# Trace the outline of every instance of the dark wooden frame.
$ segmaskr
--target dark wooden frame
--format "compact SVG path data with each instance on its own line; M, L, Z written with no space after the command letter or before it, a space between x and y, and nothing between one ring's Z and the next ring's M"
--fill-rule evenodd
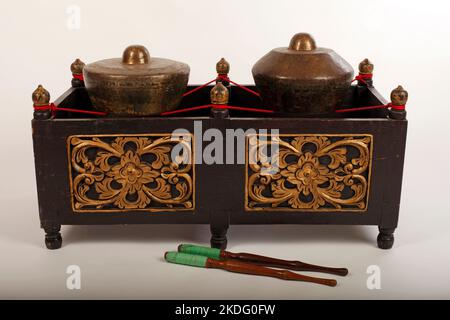
M386 109L364 111L327 118L304 118L288 116L271 116L218 109L214 109L209 113L205 111L194 114L165 117L123 118L95 117L59 111L52 118L49 111L35 111L32 123L39 210L41 226L46 232L45 241L49 249L60 248L62 241L60 231L61 225L134 224L210 224L212 236L211 246L225 248L227 241L226 233L230 224L324 224L347 225L374 225L379 227L378 246L385 249L392 247L394 239L393 234L397 226L401 191L403 164L407 130L407 119L395 120ZM297 212L279 211L249 212L244 211L245 165L196 164L196 210L171 213L158 212L154 213L140 212L76 213L71 210L67 154L67 137L71 135L168 133L177 128L183 128L192 132L194 120L202 122L203 129L216 128L223 132L229 128L279 129L281 134L309 133L314 134L371 134L374 138L369 206L365 213L345 212ZM74 79L72 87L54 103L60 107L89 108L90 100L82 82ZM347 105L352 106L377 105L387 103L373 87L357 85L350 90ZM233 88L231 94L231 104L258 107L260 103L259 99ZM208 103L209 90L205 87L195 95L183 99L182 107Z

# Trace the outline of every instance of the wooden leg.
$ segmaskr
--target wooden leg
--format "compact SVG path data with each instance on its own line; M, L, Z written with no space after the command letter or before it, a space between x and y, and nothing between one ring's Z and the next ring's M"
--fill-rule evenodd
M47 248L51 250L57 249L61 248L62 242L62 237L60 231L61 226L59 225L53 225L55 226L44 227L45 233L45 243Z
M395 228L387 228L379 227L379 234L377 238L378 247L381 249L391 249L393 245L394 241L394 234Z
M227 245L227 237L226 235L228 227L216 228L211 226L211 233L212 235L210 243L211 243L211 247L216 248L222 249L222 250L226 249Z

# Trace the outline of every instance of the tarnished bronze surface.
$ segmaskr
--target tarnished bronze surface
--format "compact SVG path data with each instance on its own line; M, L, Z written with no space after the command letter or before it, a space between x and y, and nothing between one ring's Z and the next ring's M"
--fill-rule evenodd
M372 74L374 69L374 66L367 58L360 62L359 67L359 73L362 74Z
M408 99L408 93L400 84L398 87L391 91L391 93L390 97L392 105L399 106L404 106L406 103Z
M288 48L289 50L302 51L309 51L316 50L317 48L315 42L315 41L309 34L305 33L299 33L295 35L294 35L291 40Z
M143 46L139 45L134 45L126 48L123 53L122 58L122 62L125 64L132 65L136 65L149 64L150 54L147 49Z
M408 99L408 93L400 84L398 87L391 91L390 97L391 101L391 107L389 111L389 117L392 119L398 120L402 120L406 119L406 113L405 106Z
M265 105L279 112L295 113L299 115L317 115L331 113L335 106L342 104L353 77L353 69L346 61L331 49L316 47L315 41L309 34L299 33L292 38L289 47L276 48L261 58L254 66L252 71L256 86L261 93L261 97Z
M81 75L83 72L84 66L85 68L85 63L81 61L81 60L77 58L71 65L70 68L73 75Z
M223 58L221 58L219 62L217 62L216 66L216 70L218 74L222 75L226 75L229 73L230 69L230 64Z
M167 59L151 57L145 47L136 45L125 49L122 58L106 59L86 65L83 70L84 79L87 90L95 108L116 116L142 116L155 115L176 109L180 102L188 82L189 68L187 64Z
M229 100L229 92L227 88L221 83L223 82L217 82L217 84L211 89L210 93L211 103L214 104L227 104Z
M32 94L32 97L33 105L37 107L40 106L45 106L49 104L50 100L50 95L48 91L41 85L38 85L38 86Z

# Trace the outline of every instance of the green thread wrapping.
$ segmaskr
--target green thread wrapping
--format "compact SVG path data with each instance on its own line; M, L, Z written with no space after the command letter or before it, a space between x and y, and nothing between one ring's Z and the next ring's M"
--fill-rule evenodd
M167 252L165 255L165 260L172 263L180 264L199 267L206 267L206 262L208 258L204 256L190 254L178 252Z
M220 249L201 246L198 246L190 244L182 244L178 247L178 251L180 252L198 255L204 256L215 259L220 259L221 250Z

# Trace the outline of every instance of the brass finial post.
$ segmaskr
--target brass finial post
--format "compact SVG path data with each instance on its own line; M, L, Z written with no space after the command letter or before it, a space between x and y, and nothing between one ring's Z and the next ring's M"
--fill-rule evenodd
M211 89L210 95L211 103L214 105L227 105L229 100L229 92L227 88L221 83L223 82L217 82L215 86ZM228 117L229 114L228 109L224 108L214 107L211 110L211 116L215 118L224 118Z
M229 87L231 82L227 81L229 72L230 70L230 64L224 59L226 58L222 58L217 62L216 67L216 69L218 76L223 78L217 81L218 82L222 82L225 87Z
M357 78L358 80L358 85L360 85L373 86L373 82L372 78L373 74L374 66L372 62L371 63L369 59L365 58L364 60L360 62L358 67L359 71L359 74Z
M405 106L408 99L408 93L400 84L398 87L393 90L392 91L390 97L391 101L390 105L389 116L392 119L398 120L402 120L406 119L406 113Z
M81 61L81 60L77 58L71 65L70 67L72 74L72 87L84 87L83 69L85 65L85 63Z
M219 76L220 75L227 76L229 72L230 68L230 64L224 59L226 58L222 58L217 62L216 66L216 70Z
M37 85L39 86L33 91L32 96L33 106L36 107L44 107L49 105L50 101L50 95L48 91L41 85ZM43 120L48 119L51 117L52 113L49 107L48 109L36 110L35 109L33 115L35 120Z
M210 93L211 103L217 105L225 105L228 103L229 97L229 93L227 88L220 82L218 82L212 89Z

